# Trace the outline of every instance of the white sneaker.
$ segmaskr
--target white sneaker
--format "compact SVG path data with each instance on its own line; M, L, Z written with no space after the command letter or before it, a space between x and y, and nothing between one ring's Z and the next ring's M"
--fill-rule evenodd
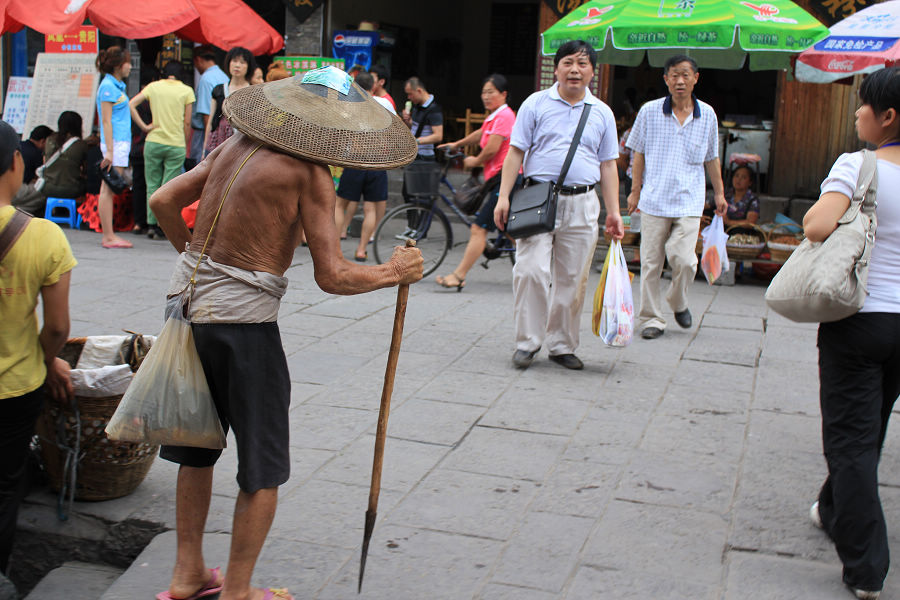
M880 591L869 591L852 588L852 590L856 598L860 600L877 600L880 596Z
M823 529L823 524L819 512L819 503L817 500L810 508L809 513L809 517L812 523L819 529ZM877 598L877 596L874 597Z

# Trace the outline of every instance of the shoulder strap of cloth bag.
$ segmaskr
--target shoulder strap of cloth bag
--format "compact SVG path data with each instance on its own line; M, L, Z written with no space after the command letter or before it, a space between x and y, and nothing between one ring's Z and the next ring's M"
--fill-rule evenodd
M839 225L852 222L860 211L867 216L869 220L863 252L856 264L857 273L862 273L867 267L874 244L877 221L875 210L877 205L877 155L873 150L861 149L863 159L850 207L848 209L838 222Z
M554 187L558 189L564 185L564 181L568 171L577 149L577 147L588 119L592 105L585 103L583 109L580 119L573 138L566 158L563 165L559 178Z
M845 223L852 221L860 210L874 220L877 192L877 154L873 151L864 148L861 152L863 160L860 169L856 186L851 201L851 205L838 222Z
M0 261L2 261L24 231L30 221L32 216L16 208L10 220L0 233Z
M191 294L196 283L195 277L201 263L213 231L216 225L225 201L237 176L248 161L263 144L258 144L247 156L243 161L232 177L224 193L221 201L214 218L199 256L198 261L193 271L188 285L191 287Z

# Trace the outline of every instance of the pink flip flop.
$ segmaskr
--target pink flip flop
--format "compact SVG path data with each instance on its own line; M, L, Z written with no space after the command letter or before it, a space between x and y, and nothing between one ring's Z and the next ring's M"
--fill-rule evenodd
M131 243L123 240L111 242L106 243L102 243L103 247L108 249L125 248L132 248L133 246Z
M264 593L263 600L295 600L293 596L289 594L288 589L286 588L264 588Z
M156 600L195 600L215 594L219 593L222 589L223 585L215 583L219 579L220 569L219 567L210 570L210 578L208 582L194 594L184 599L177 599L167 590L156 595Z

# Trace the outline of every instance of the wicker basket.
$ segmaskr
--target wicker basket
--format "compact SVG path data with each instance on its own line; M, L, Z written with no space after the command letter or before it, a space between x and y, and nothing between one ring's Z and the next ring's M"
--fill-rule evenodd
M634 232L626 230L620 244L628 246L630 245L633 246L639 245L640 241L640 232ZM612 239L611 235L608 232L604 231L604 238L607 243L611 243Z
M82 454L78 467L75 499L83 501L97 501L113 499L130 494L143 481L157 454L158 446L136 443L110 441L105 434L105 428L123 396L118 395L107 397L92 397L76 396L81 424L80 450ZM37 432L41 439L42 456L51 487L57 491L61 489L65 471L66 451L59 448L55 441L73 449L77 432L77 422L73 408L49 397L37 422ZM77 362L86 338L73 338L68 341L59 356L74 366Z
M767 238L765 232L760 228L754 225L739 225L730 227L725 231L730 235L740 233L748 233L754 235L759 241L755 244L734 244L730 242L726 244L726 248L729 259L740 260L750 260L758 257L765 247Z
M790 224L780 224L773 228L769 233L767 244L770 254L772 260L782 262L787 260L799 244L780 243L772 241L775 238L788 236L801 242L804 237L802 233L794 233L789 231Z

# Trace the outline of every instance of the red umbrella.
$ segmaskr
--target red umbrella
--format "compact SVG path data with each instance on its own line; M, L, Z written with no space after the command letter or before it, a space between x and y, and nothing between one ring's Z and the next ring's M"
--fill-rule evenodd
M45 34L59 34L69 32L81 25L85 18L85 6L88 0L42 0L42 5L36 9L34 0L8 0L5 7L4 32L11 31L18 31L24 25Z
M284 48L284 38L254 11L240 0L190 0L199 15L197 19L176 31L177 35L199 43L208 43L225 50L238 46L244 46L254 55L273 54ZM168 5L170 0L144 0L141 10L164 10Z
M131 39L140 39L161 36L171 33L200 18L199 14L190 0L168 0L158 2L159 6L151 6L155 3L141 1L141 10L135 10L122 0L90 0L86 10L92 24L98 27L104 34Z
M0 0L0 7L3 11L3 32L19 31L23 24L45 34L56 34L71 31L83 23L86 17L105 34L133 39L154 37L174 32L178 35L194 42L207 43L226 50L236 46L247 47L254 55L273 54L284 47L284 38L241 0L141 0L139 11L134 10L134 4L120 0L42 0L41 10L34 10L34 0Z

